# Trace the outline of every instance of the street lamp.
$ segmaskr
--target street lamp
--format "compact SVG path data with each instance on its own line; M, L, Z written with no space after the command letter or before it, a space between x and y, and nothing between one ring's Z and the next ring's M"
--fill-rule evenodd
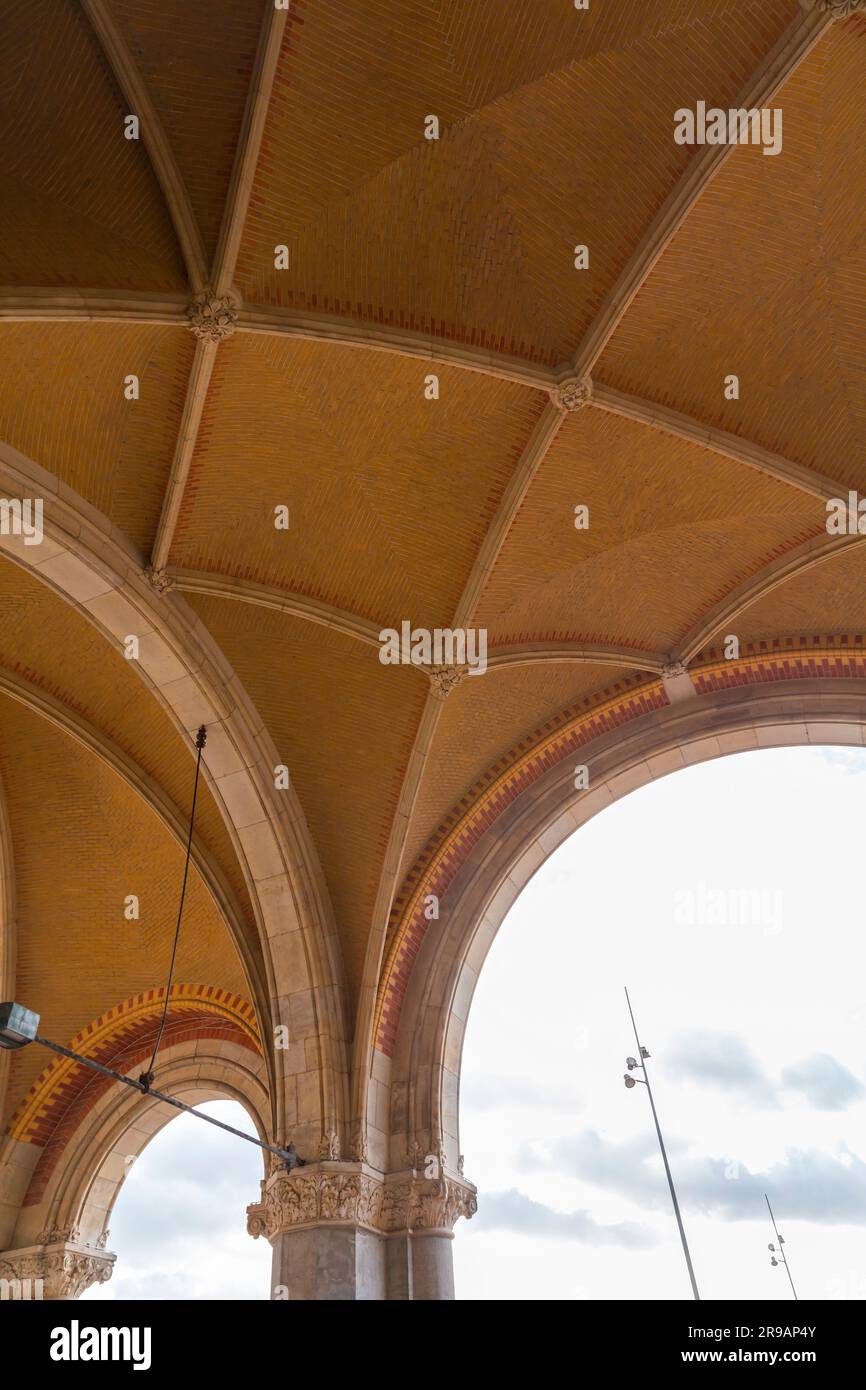
M638 1083L646 1085L656 1131L680 1236L695 1301L701 1301L697 1285L678 1203L655 1106L645 1061L650 1058L650 1053L640 1042L627 988L625 993L636 1041L639 1059L630 1056L625 1060L629 1071L623 1076L626 1088L631 1089ZM643 1077L633 1077L630 1073L639 1068L643 1073Z
M39 1015L14 1002L0 1003L0 1048L11 1050L19 1049L36 1039L39 1020Z
M39 1025L40 1015L15 1002L0 1002L0 1048L11 1050L35 1043L108 1077L153 1099L158 1100L245 1140L281 1159L287 1171L291 1172L296 1166L304 1166L305 1161L298 1155L292 1142L284 1147L272 1145L205 1114L189 1105L152 1087L149 1078L133 1079L90 1058L40 1036L37 1031Z
M782 1248L786 1242L778 1231L767 1193L765 1197L778 1244L778 1253L774 1243L769 1243L768 1248L771 1253L771 1264L774 1268L782 1265L786 1268L794 1299L798 1302L798 1298L785 1253ZM777 1252L779 1257L775 1258Z

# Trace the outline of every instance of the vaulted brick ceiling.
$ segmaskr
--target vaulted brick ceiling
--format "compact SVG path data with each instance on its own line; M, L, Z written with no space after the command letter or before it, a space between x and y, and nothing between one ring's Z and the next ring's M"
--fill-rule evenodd
M401 881L443 821L490 769L568 711L659 675L664 658L687 655L699 666L720 634L701 625L739 587L757 584L824 537L825 497L866 483L866 103L866 14L838 21L805 0L611 0L579 13L567 1L294 0L288 15L262 0L14 0L5 6L0 167L4 189L0 284L0 436L102 514L175 587L162 602L189 605L226 655L288 767L324 874L352 999ZM117 652L62 599L0 559L0 753L31 952L82 933L95 963L76 1013L24 957L61 1035L149 983L136 949L118 956L107 904L145 868L159 899L147 936L157 985L178 869L178 845L73 730L77 719L123 753L179 808L187 805L192 763L167 715ZM866 632L866 557L855 546L753 597L736 626L744 644L846 643ZM237 908L231 928L203 889L191 906L188 970L239 994L258 960L253 913L231 839L207 791L199 808L199 834ZM492 670L437 701L425 672L380 665L374 635L405 620L428 628L480 624L488 629ZM688 148L672 140L675 108L742 104L744 93L783 109L784 150ZM225 301L231 333L218 342L189 332L187 305L204 290ZM52 920L33 866L37 861L75 910ZM591 377L590 403L570 411L558 385ZM40 693L70 715L45 732ZM143 138L124 139L124 117L137 110ZM114 842L101 842L96 808L114 824ZM574 528L576 505L590 507L590 530ZM276 506L289 506L289 530L273 528ZM574 269L575 245L589 246L589 268ZM727 374L740 376L739 399L725 399ZM427 116L439 118L439 141L423 138ZM139 377L139 399L123 396L128 374ZM439 399L424 394L428 374L439 376Z

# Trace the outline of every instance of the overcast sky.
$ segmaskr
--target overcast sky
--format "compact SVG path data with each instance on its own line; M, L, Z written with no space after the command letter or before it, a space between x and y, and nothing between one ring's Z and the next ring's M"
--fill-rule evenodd
M598 816L555 853L515 903L487 959L470 1016L463 1064L462 1141L467 1173L479 1186L479 1214L455 1239L458 1292L461 1298L683 1298L690 1290L644 1088L623 1086L626 1056L636 1051L622 987L628 984L650 1071L701 1294L709 1298L791 1298L784 1271L769 1265L771 1232L763 1194L769 1192L801 1298L866 1297L866 1046L866 904L863 842L866 825L866 754L845 750L793 749L744 754L689 769L633 793Z
M108 1247L119 1256L110 1282L94 1286L82 1296L86 1299L261 1299L270 1297L271 1248L264 1238L253 1241L246 1232L245 1206L258 1200L263 1167L258 1149L213 1127L183 1115L169 1122L133 1165L112 1214ZM255 1130L242 1107L235 1102L225 1101L203 1104L199 1109L252 1134Z
M466 1173L479 1187L479 1214L458 1226L454 1248L458 1299L685 1298L690 1290L643 1087L626 1090L622 1078L634 1040L622 990L627 983L644 1043L701 1293L706 1298L790 1299L785 1271L769 1266L770 1229L763 1194L769 1192L801 1298L866 1298L866 977L864 863L866 754L849 750L793 749L746 754L691 768L633 793L595 818L549 859L514 905L487 959L470 1016L463 1063L462 1140ZM260 1163L254 1148L182 1117L170 1124L136 1163L112 1217L110 1247L119 1254L116 1275L86 1298L267 1297L271 1250L245 1235L244 1206L257 1198ZM238 1124L240 1108L222 1102L209 1110Z

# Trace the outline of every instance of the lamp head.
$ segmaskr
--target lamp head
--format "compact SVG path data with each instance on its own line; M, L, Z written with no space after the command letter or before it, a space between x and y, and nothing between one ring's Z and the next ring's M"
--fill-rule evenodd
M0 1047L9 1050L17 1049L25 1046L36 1038L40 1015L15 1002L9 1001L0 1003Z
M628 1074L624 1074L624 1083L626 1088L630 1089L635 1087L637 1083L633 1077Z

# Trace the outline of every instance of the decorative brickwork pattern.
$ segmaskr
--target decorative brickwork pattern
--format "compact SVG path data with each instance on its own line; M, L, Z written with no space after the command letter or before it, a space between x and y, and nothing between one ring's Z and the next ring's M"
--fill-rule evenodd
M790 641L778 640L749 646L737 662L725 660L717 649L710 649L705 653L701 663L690 668L692 679L699 694L740 686L799 679L835 678L846 679L866 677L866 645L862 636L842 637L811 636Z

